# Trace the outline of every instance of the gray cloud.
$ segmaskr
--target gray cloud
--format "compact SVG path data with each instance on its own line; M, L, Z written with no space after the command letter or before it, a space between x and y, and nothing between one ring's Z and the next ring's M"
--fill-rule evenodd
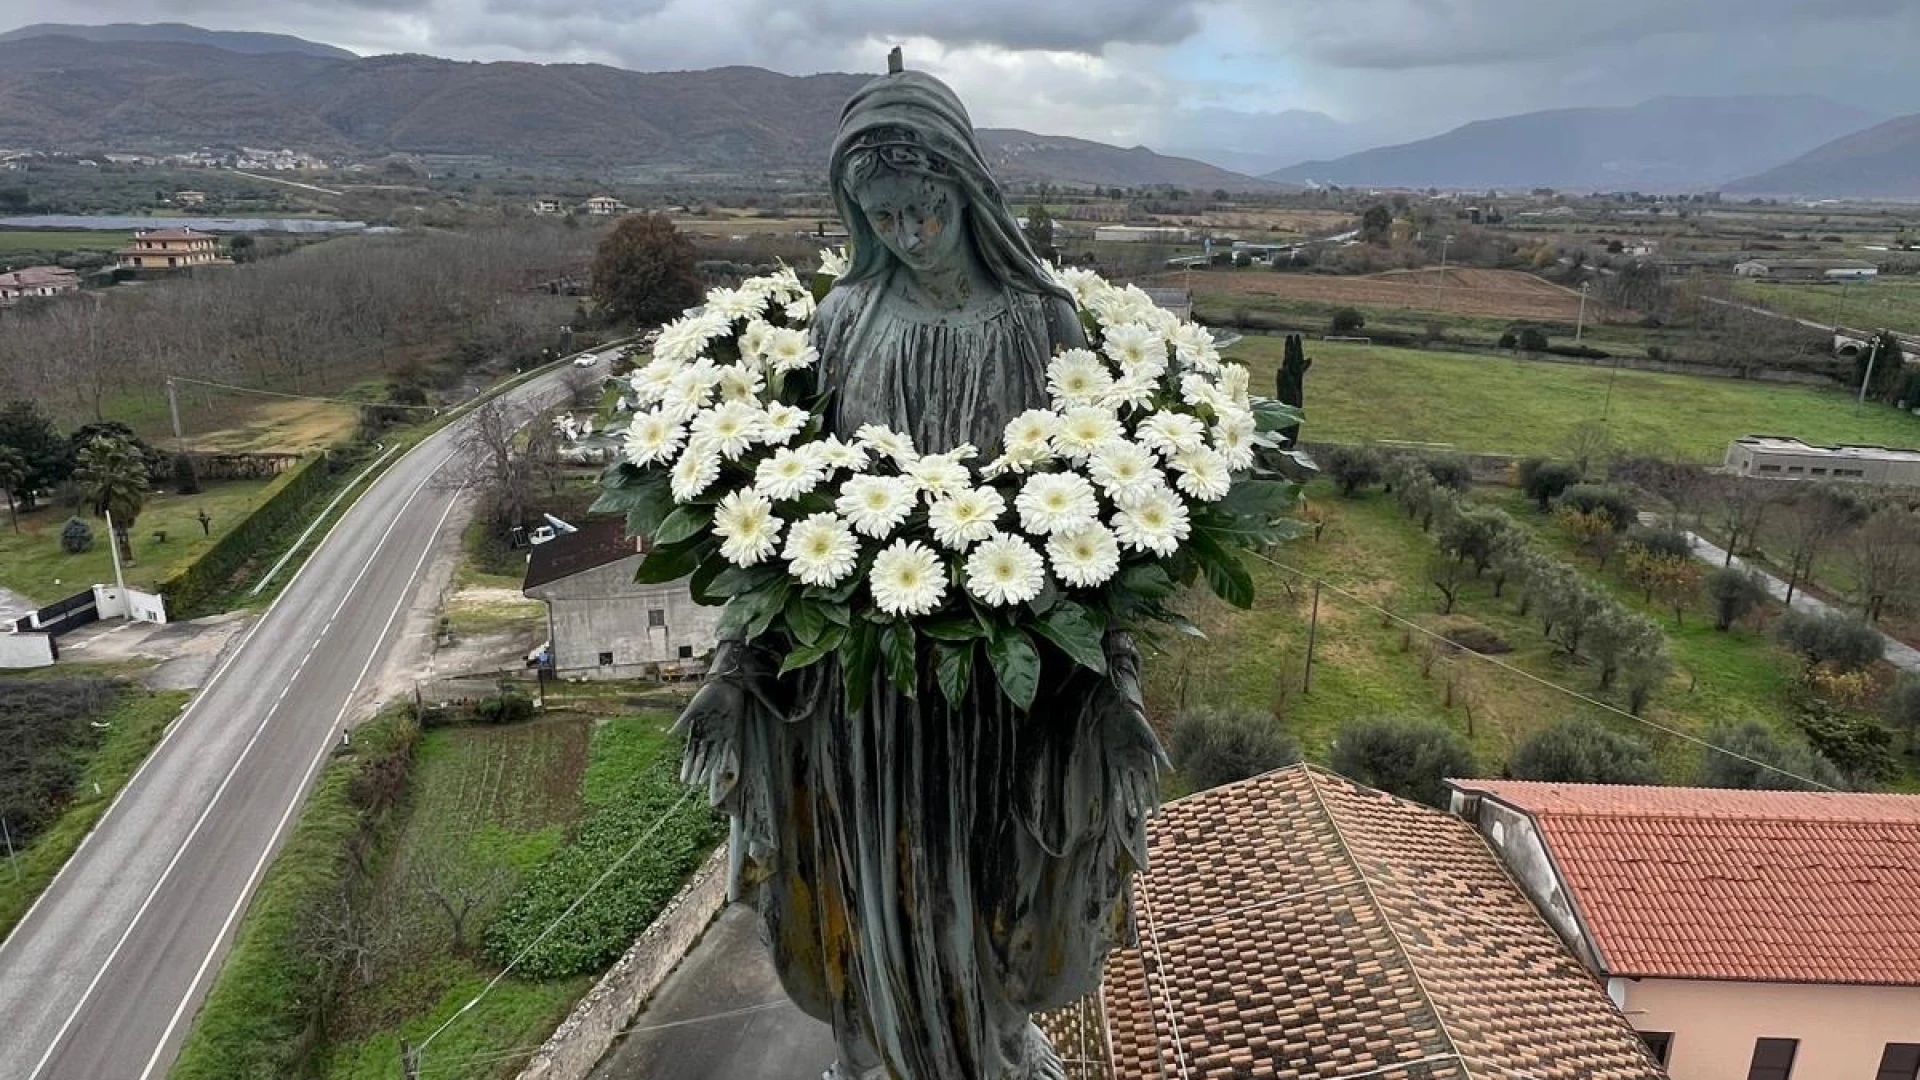
M1016 50L1059 50L1098 53L1113 43L1170 45L1186 39L1200 29L1196 10L1205 0L1112 0L1097 4L1057 0L799 0L773 0L763 6L795 13L797 22L823 37L843 39L895 35L933 38L953 45L993 45Z

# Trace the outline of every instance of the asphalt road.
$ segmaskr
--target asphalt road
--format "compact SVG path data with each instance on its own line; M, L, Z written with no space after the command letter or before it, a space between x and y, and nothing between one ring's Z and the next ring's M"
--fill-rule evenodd
M0 947L0 1080L145 1080L165 1076L215 975L244 907L341 730L363 702L362 681L386 658L418 578L459 499L456 421L397 461L355 503L179 719L35 907ZM564 393L555 371L506 394L516 408L552 403Z

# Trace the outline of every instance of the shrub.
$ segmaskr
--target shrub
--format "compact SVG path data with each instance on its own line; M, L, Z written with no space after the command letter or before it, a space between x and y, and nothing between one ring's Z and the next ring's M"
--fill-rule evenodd
M1883 707L1883 715L1889 725L1905 734L1909 752L1920 752L1920 672L1907 672L1901 676L1889 692Z
M71 678L0 682L0 745L8 748L0 769L0 819L6 820L15 848L22 846L61 813L80 778L86 750L99 742L102 733L89 723L113 706L121 688L104 679Z
M1557 501L1560 506L1573 508L1584 514L1593 514L1597 511L1604 511L1612 522L1614 531L1624 533L1637 522L1638 510L1631 496L1621 489L1607 485L1589 484L1576 484L1563 490Z
M1705 589L1714 607L1717 631L1727 631L1735 623L1759 607L1769 596L1767 579L1760 572L1748 568L1724 566L1709 572L1705 582Z
M516 691L508 690L481 700L475 708L475 721L484 724L507 724L523 722L532 719L535 705L530 697Z
M1458 455L1431 455L1421 459L1421 464L1436 483L1454 491L1464 491L1471 487L1473 482L1473 472L1471 466L1465 458Z
M1610 358L1612 354L1604 350L1584 344L1553 345L1549 344L1536 351L1543 351L1551 355L1555 355L1586 359L1601 359Z
M1170 747L1172 759L1193 790L1204 790L1264 773L1301 760L1299 743L1280 728L1274 718L1250 712L1201 708L1185 712L1174 720Z
M1380 482L1383 476L1383 464L1379 454L1370 447L1339 445L1329 449L1323 454L1321 463L1328 475L1339 484L1343 495L1351 497L1364 487Z
M1364 328L1366 324L1365 316L1356 309L1349 307L1336 310L1330 321L1330 332L1334 335L1348 335Z
M1519 464L1519 480L1522 490L1535 501L1540 511L1544 514L1550 507L1551 503L1570 487L1580 482L1581 474L1577 467L1570 463L1530 457Z
M1476 769L1467 743L1451 729L1439 722L1418 719L1380 718L1351 721L1339 731L1329 760L1333 770L1357 782L1389 792L1400 797L1444 808L1449 800L1444 778L1472 776Z
M70 517L63 527L60 536L61 548L69 554L79 554L91 550L94 538L92 528L84 519L77 517Z
M1651 784L1658 780L1650 749L1643 741L1611 730L1600 722L1567 717L1540 730L1520 745L1509 765L1510 774L1518 779L1559 782L1626 784Z
M1698 781L1702 786L1732 789L1763 790L1815 790L1817 786L1844 787L1845 781L1839 770L1800 739L1787 736L1756 720L1737 724L1720 724L1709 729L1703 737L1710 747L1705 750ZM1801 778L1818 782L1808 785Z
M1787 613L1775 632L1781 644L1800 655L1809 669L1825 664L1843 672L1864 669L1880 659L1884 652L1884 638L1863 620L1847 614L1833 611L1818 613L1794 610Z
M331 473L327 456L322 454L287 471L273 481L247 516L196 558L157 586L165 596L170 616L177 618L191 617L249 561L287 523L303 516L316 496L327 487Z
M1526 327L1518 330L1516 337L1517 346L1520 350L1528 352L1542 352L1548 349L1550 344L1546 334L1538 328L1532 327Z
M200 493L202 489L193 457L186 454L175 454L172 459L172 484L177 494L188 495Z
M1628 544L1642 549L1653 555L1664 557L1690 558L1692 554L1692 543L1684 531L1668 527L1649 527L1636 524L1629 528L1625 539Z
M1446 629L1443 634L1446 640L1466 650L1485 655L1499 655L1513 651L1512 645L1490 628L1477 624L1470 624Z
M1874 719L1841 713L1816 701L1796 716L1795 721L1814 752L1834 765L1856 786L1869 786L1892 777L1898 770L1892 751L1894 733Z

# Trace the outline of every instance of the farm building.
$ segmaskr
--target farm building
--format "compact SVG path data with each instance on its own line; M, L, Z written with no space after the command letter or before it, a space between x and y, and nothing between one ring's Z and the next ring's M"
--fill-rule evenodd
M638 584L633 579L644 554L640 543L624 538L621 520L601 519L532 548L522 593L548 604L550 664L559 677L601 679L681 676L700 673L715 646L719 608L695 604L685 580L661 584Z
M1896 486L1920 487L1920 450L1866 446L1815 446L1794 438L1770 436L1745 436L1730 443L1723 466L1728 473L1783 479L1823 479Z
M1114 225L1097 227L1094 232L1095 241L1122 243L1179 243L1191 240L1191 231L1180 227L1152 226Z
M1753 259L1737 263L1733 269L1736 276L1773 281L1847 281L1872 279L1879 274L1876 265L1855 260L1794 259Z

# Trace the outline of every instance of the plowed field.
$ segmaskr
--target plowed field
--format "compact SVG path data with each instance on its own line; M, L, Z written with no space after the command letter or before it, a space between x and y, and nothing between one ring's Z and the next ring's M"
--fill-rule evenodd
M1531 320L1572 322L1577 318L1580 301L1578 294L1530 274L1515 271L1460 268L1441 270L1395 271L1371 276L1338 276L1258 271L1205 271L1192 274L1192 287L1197 294L1252 294L1306 302L1352 306L1361 310L1408 309ZM1607 314L1596 301L1588 300L1587 319L1601 322Z

